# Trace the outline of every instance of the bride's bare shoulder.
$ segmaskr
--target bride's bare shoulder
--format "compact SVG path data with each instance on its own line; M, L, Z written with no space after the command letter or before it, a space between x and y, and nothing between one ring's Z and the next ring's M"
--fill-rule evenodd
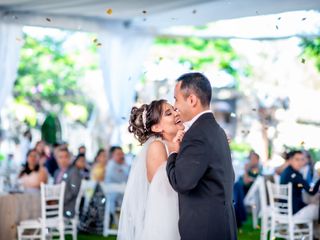
M159 140L155 140L149 145L147 153L147 173L149 182L151 182L153 177L157 171L160 166L167 160L167 156L166 149L164 143Z

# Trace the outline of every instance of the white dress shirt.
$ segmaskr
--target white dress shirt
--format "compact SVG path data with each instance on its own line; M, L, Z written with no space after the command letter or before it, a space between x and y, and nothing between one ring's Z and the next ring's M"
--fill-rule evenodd
M190 128L200 117L201 116L204 114L208 113L212 113L212 111L211 110L207 110L205 111L204 111L200 113L193 118L191 120L184 123L185 128L185 132L187 132Z
M200 117L201 116L204 114L209 113L214 113L210 110L205 110L207 111L204 111L200 113L191 119L191 120L184 123L183 123L185 128L184 131L187 132L190 128ZM175 152L169 152L169 156L174 153L177 153Z

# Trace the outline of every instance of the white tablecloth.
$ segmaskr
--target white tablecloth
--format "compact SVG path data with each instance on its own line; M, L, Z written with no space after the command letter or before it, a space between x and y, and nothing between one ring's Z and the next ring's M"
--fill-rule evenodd
M41 216L40 193L26 193L22 194L4 194L0 195L0 240L12 240L17 239L17 227L22 220L32 219L36 219Z

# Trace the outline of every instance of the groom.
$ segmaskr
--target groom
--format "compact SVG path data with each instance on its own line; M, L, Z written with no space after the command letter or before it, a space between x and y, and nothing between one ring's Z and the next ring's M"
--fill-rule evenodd
M206 77L200 73L188 73L181 76L177 81L175 89L175 107L180 112L181 120L186 124L186 132L181 143L168 146L170 153L167 165L167 172L171 185L179 193L179 209L180 213L179 228L181 240L237 240L237 234L233 203L233 194L234 175L229 146L224 130L219 126L210 110L210 106L212 91L210 83Z

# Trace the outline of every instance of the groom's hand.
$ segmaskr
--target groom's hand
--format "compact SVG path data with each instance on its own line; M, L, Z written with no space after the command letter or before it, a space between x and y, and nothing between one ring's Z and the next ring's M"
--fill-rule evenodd
M183 130L179 130L171 143L168 144L169 152L170 153L178 153L180 149L180 143L181 143L185 133Z

